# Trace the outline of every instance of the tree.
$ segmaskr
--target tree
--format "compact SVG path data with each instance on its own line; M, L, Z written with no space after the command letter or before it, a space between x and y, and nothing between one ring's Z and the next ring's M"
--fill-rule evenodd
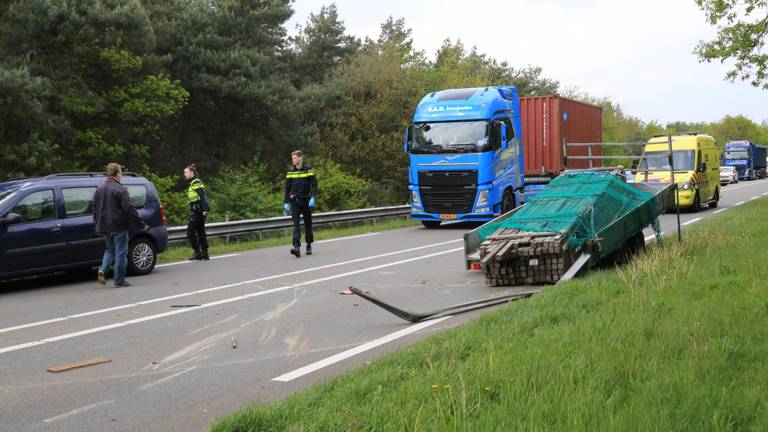
M732 81L736 80L749 81L753 86L768 89L768 53L765 48L765 40L768 35L768 0L695 0L697 5L705 12L707 21L712 25L718 27L718 33L714 40L706 42L700 41L695 51L701 61L709 62L716 60L723 62L730 60L735 61L733 68L726 73L726 79Z
M163 31L158 38L157 57L167 59L170 75L179 80L190 93L189 102L183 110L181 122L166 153L154 155L161 170L168 172L194 160L206 172L217 172L223 166L240 167L258 154L264 159L271 174L275 175L283 169L285 160L290 149L306 141L306 127L302 124L296 89L290 84L287 60L287 36L283 24L291 15L290 0L177 0L157 3L153 17L156 28L171 26L172 31Z
M345 34L345 28L343 22L339 20L337 9L335 3L328 6L323 6L318 14L310 14L308 22L299 35L290 39L293 45L294 57L291 67L293 72L296 76L295 83L298 89L308 84L324 82L338 66L349 61L359 48L360 42L357 38Z
M101 170L108 160L119 160L133 170L142 170L149 162L149 150L165 143L168 121L176 116L186 102L187 94L178 82L170 79L152 62L148 62L155 47L155 37L146 11L139 0L117 0L109 1L89 0L75 1L32 0L11 2L3 12L0 33L0 49L5 59L6 68L27 72L30 82L45 83L47 88L44 99L40 92L26 103L28 110L34 105L36 122L14 121L18 117L10 116L11 123L6 128L13 131L13 141L4 143L37 148L48 152L46 164L40 165L26 154L27 173L43 173L52 170Z

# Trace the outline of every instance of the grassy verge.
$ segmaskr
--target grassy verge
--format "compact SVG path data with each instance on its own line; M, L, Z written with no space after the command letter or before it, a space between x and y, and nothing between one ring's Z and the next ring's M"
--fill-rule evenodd
M607 430L768 430L768 285L765 278L768 273L768 217L768 200L758 200L686 229L682 245L669 238L621 269L597 271L562 286L551 286L533 298L513 304L452 331L441 334L272 405L250 407L218 421L212 431L466 431L553 430L582 431Z
M223 239L213 238L209 239L209 254L213 256L248 250L284 245L290 247L292 237L290 231L274 231L266 233L244 236L232 237L230 242L226 243ZM374 223L370 221L361 223L347 224L341 224L334 226L322 225L315 228L314 233L315 241L374 232L420 225L420 222L407 219L392 218ZM158 256L158 263L164 263L182 260L186 259L191 253L191 249L187 244L168 247L166 251ZM304 233L302 228L302 238Z

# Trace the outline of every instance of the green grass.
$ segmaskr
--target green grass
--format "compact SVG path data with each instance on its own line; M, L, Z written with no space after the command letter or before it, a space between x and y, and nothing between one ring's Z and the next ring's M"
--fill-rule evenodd
M682 245L670 238L620 270L600 270L566 284L547 287L542 293L484 316L457 329L436 336L271 405L250 407L218 421L211 431L500 431L525 430L588 431L618 430L623 431L768 431L768 282L768 217L768 200L761 199L686 229Z
M228 245L223 239L213 238L209 239L209 254L213 256L243 251L284 245L290 248L292 236L289 231L276 231L262 234L261 238L257 235L232 237ZM382 231L415 226L420 226L420 222L407 219L388 219L375 222L368 222L340 225L332 227L325 225L319 226L314 229L315 241ZM187 243L170 247L164 252L158 256L158 263L165 263L187 259L192 254L192 250ZM302 227L302 239L305 234Z

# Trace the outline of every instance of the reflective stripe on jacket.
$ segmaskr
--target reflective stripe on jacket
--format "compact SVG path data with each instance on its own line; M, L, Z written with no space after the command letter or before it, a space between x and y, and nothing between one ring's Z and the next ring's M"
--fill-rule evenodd
M307 200L316 195L317 189L317 182L314 171L311 167L305 165L300 168L293 167L287 172L284 202L289 203L295 199L300 199Z

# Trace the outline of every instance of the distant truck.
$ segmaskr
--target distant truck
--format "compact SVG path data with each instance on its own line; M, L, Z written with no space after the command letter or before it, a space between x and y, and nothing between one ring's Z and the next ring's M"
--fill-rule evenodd
M409 188L412 219L419 220L428 228L439 226L444 221L488 221L522 204L525 200L526 182L541 184L558 175L567 165L566 142L601 142L601 108L555 96L519 98L514 85L480 88L450 89L430 93L422 99L405 134L404 150L409 156ZM567 168L587 168L590 161L580 160ZM599 154L599 147L593 150L580 149L582 155Z
M767 173L766 168L766 147L764 146L755 144L749 141L744 140L742 141L734 141L728 142L725 146L725 152L723 156L723 165L732 166L736 169L740 180L754 180L757 178L765 178Z

